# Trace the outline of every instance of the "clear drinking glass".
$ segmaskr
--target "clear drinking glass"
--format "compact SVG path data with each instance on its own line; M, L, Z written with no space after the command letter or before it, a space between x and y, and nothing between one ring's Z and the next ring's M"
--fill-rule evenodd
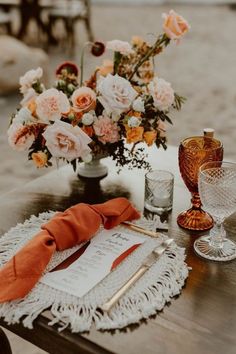
M194 248L197 254L207 259L217 261L228 261L236 258L236 244L232 241L226 238L226 233L223 226L224 219L233 213L236 209L236 163L233 163L216 161L214 162L207 162L200 167L199 174L199 191L201 200L205 210L211 214L214 220L215 224L214 228L210 231L210 235L201 237L195 241Z
M173 195L174 177L172 173L168 171L160 170L155 170L148 172L145 176L145 208L150 211L159 214L172 209L173 199Z

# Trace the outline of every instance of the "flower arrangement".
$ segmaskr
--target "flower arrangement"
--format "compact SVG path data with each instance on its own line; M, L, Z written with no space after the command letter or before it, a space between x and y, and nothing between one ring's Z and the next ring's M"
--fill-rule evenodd
M142 142L149 146L155 143L158 147L162 146L166 149L166 122L171 123L169 113L171 108L179 110L183 102L184 98L175 93L170 83L154 74L154 57L162 52L171 41L178 41L189 30L189 26L185 19L172 10L168 14L164 14L163 34L159 35L154 44L150 44L139 37L133 37L131 43L115 40L110 41L105 44L99 42L87 43L81 55L80 68L70 62L66 62L57 67L56 74L57 80L54 87L46 89L41 81L43 73L41 68L28 71L20 80L20 91L23 95L20 109L13 115L8 132L8 140L11 147L16 150L21 151L28 150L28 155L38 167L52 166L52 158L63 159L71 163L75 169L77 161L90 162L94 156L110 155L120 167L127 164L133 167L148 168L143 147L137 145ZM101 56L106 49L114 52L114 60L105 60L101 66L96 69L88 81L83 80L83 71L85 50L89 45L93 56Z

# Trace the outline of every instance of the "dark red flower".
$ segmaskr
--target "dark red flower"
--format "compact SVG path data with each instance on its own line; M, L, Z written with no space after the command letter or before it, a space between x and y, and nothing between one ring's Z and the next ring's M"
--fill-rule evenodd
M97 41L95 42L94 42L91 49L91 53L95 56L97 57L102 55L104 53L105 49L105 44L101 42Z
M56 75L60 75L62 71L63 70L67 70L67 73L70 74L74 74L77 78L79 71L79 70L76 64L72 62L68 61L61 63L56 70Z

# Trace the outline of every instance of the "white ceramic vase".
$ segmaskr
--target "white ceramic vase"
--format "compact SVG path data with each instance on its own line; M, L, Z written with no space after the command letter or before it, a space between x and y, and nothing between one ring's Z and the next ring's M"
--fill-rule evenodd
M105 165L101 162L101 158L97 157L95 157L92 161L88 163L84 163L84 162L80 164L77 171L78 171L78 175L79 177L88 178L100 178L100 179L104 177L108 174L108 169L106 165Z

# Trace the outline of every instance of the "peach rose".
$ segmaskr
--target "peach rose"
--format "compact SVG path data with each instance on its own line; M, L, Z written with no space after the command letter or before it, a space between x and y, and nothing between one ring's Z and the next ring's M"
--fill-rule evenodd
M112 119L106 116L99 116L95 121L94 125L93 123L94 130L99 139L103 144L110 143L114 143L118 141L120 137L119 132L119 128L116 122L113 122Z
M71 99L73 107L73 109L77 112L87 112L91 110L94 110L96 106L96 95L94 91L91 88L87 87L84 86L77 89L73 92Z
M58 120L52 125L48 126L43 134L42 134L46 141L46 145L53 157L61 158L65 158L67 161L71 161L82 156L87 154L91 150L88 145L92 141L87 134L86 134L77 126L72 126L71 124Z
M144 140L148 146L150 146L154 143L156 139L157 133L157 132L153 130L151 131L146 131L143 135Z
M45 152L39 151L35 153L32 153L31 157L37 168L42 168L46 166L48 158L47 159L47 154L43 153Z
M102 76L108 76L106 75L111 74L113 73L114 67L113 61L109 60L104 60L101 67L99 67L98 73Z
M49 121L53 121L60 120L62 115L68 113L70 110L70 104L68 99L66 95L62 92L54 88L52 88L45 91L37 97L35 101L36 105L36 112L39 118L44 122L48 123Z
M144 128L139 126L140 127L129 128L131 127L126 127L126 139L127 143L135 143L139 142L143 140L143 136Z
M174 10L170 10L169 14L163 14L162 16L164 20L163 28L165 33L169 39L179 40L183 35L189 31L190 27L187 21L181 16L177 14Z
M35 139L34 133L30 127L19 123L13 123L9 128L7 133L8 135L8 142L11 147L15 150L20 151L24 151L29 149L33 143Z

